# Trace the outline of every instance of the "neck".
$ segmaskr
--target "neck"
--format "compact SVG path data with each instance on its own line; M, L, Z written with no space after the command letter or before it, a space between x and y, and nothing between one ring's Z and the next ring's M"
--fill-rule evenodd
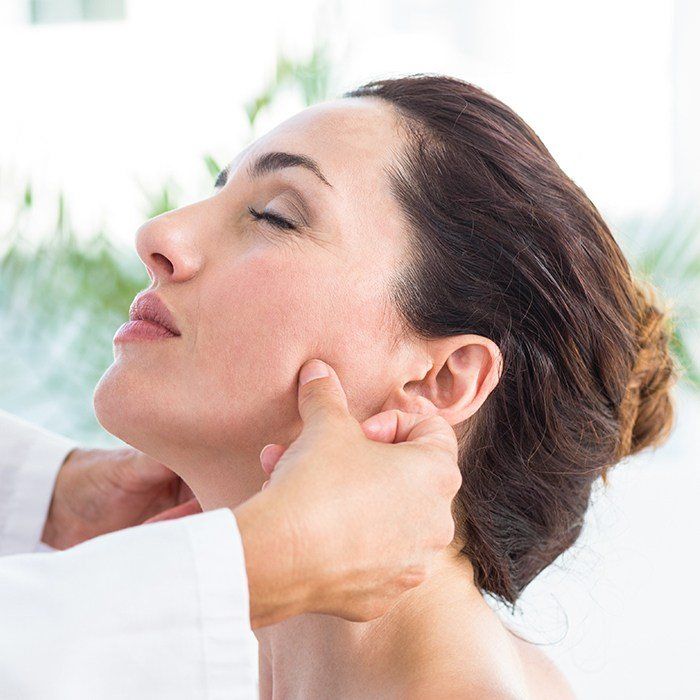
M230 449L181 450L172 454L152 453L152 456L166 464L181 477L191 489L201 506L206 511L223 507L234 508L259 492L266 477L259 462L259 447L247 447L238 443Z
M448 669L457 663L463 665L468 637L477 636L481 627L493 624L493 615L473 582L473 572L469 561L454 549L449 549L438 558L429 579L416 588L403 594L392 608L379 619L365 623L355 623L324 615L304 615L257 631L261 653L271 674L275 695L309 696L318 690L327 693L332 689L340 694L353 695L352 688L385 687L399 687L419 669L427 673L440 668ZM299 653L302 644L304 654Z

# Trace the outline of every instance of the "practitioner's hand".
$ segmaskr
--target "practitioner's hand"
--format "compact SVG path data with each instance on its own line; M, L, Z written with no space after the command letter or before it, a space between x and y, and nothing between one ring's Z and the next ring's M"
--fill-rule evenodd
M113 450L73 450L59 471L47 520L42 537L43 542L58 549L64 549L96 536L142 523L149 518L176 507L175 514L182 515L201 511L191 491L170 469L135 450L129 448Z
M250 594L252 627L263 626L303 612L329 613L353 620L368 620L383 614L403 592L423 582L435 554L449 545L455 535L450 503L461 485L455 433L445 419L390 411L374 416L361 425L349 414L345 395L335 372L321 361L310 361L300 370L299 409L304 425L301 434L285 451L283 446L267 447L260 458L271 477L267 488L234 510L243 541Z

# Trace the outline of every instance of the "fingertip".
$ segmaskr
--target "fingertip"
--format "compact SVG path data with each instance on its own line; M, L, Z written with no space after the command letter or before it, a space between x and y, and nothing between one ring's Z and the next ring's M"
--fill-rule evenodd
M299 372L298 401L299 412L304 423L315 418L323 419L334 416L341 417L348 413L348 402L344 389L336 371L328 364L318 359L312 359L303 364Z
M454 427L444 417L437 415L432 415L416 425L411 432L411 438L422 441L424 443L433 445L447 451L456 459L459 453L459 442Z
M166 520L175 519L203 512L201 506L195 497L177 506L168 509L146 520L143 524L149 524Z
M383 413L376 414L365 420L361 425L363 431L367 437L375 441L388 442L393 442L395 434L395 429L396 421L391 410Z
M286 449L285 446L275 443L271 443L264 446L261 451L259 457L262 469L269 476L274 470L279 460Z
M326 363L319 359L311 359L302 366L299 373L299 385L300 387L316 379L323 378L331 376L330 368Z

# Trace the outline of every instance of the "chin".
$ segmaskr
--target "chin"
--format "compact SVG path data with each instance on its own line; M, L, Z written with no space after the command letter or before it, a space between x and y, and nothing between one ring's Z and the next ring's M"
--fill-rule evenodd
M99 422L105 430L129 444L142 450L141 441L137 433L136 426L145 424L139 415L138 405L141 401L140 397L134 395L129 386L128 378L118 365L112 364L98 382L93 395L93 405L96 417Z
M219 451L231 451L232 445L242 445L234 425L219 408L223 404L208 392L209 401L198 405L191 389L168 380L168 372L159 372L117 359L106 371L96 386L93 396L93 405L96 418L105 430L129 445L167 465L184 478L191 465L202 461L204 452L209 452L207 459L213 459Z
M110 433L126 443L169 467L191 487L200 502L219 507L223 493L228 505L242 502L259 490L263 480L257 455L265 441L261 437L262 431L245 431L254 435L252 448L235 429L235 422L220 409L221 403L210 396L206 404L195 405L187 397L192 395L188 386L178 386L177 396L173 396L174 385L164 377L141 372L131 365L117 361L109 367L96 386L93 397L94 410L99 423Z
M160 461L164 461L166 456L171 458L174 445L172 435L183 434L179 429L179 421L173 413L177 402L169 401L156 402L155 397L163 396L163 390L150 386L139 378L133 376L117 361L109 367L96 386L93 396L93 405L96 417L104 429L126 443Z

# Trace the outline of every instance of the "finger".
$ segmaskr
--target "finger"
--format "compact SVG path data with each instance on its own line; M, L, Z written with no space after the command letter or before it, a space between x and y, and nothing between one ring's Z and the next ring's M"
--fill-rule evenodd
M261 491L268 487L269 483L270 483L270 479L269 479L264 482L263 483L261 487Z
M305 426L311 423L320 423L328 420L350 418L346 396L343 388L336 373L330 366L318 359L314 359L305 363L302 367L299 374L298 403L300 414Z
M361 426L366 436L371 439L387 443L397 443L409 441L436 445L445 449L456 457L457 451L457 442L454 430L445 419L437 415L427 416L423 414L409 413L393 409L372 416L364 421Z
M165 465L136 450L129 449L123 452L132 471L131 477L139 486L146 487L155 486L174 481L178 479L177 475Z
M191 500L169 509L161 513L146 520L143 524L147 524L167 520L174 519L202 512L201 507L196 499L191 499Z
M436 415L432 415L418 422L410 429L406 438L406 442L413 444L420 444L431 445L447 452L453 461L458 460L458 443L454 428L443 417Z
M397 411L393 410L389 410L374 415L362 422L361 427L366 437L373 440L386 443L392 443L396 441L398 425Z
M286 450L287 449L285 445L271 443L264 446L260 454L260 460L263 471L269 476L273 471L277 463Z
M427 417L423 414L409 413L394 408L374 415L364 421L361 426L367 437L379 441L388 443L393 442L402 442L406 441L411 430Z

